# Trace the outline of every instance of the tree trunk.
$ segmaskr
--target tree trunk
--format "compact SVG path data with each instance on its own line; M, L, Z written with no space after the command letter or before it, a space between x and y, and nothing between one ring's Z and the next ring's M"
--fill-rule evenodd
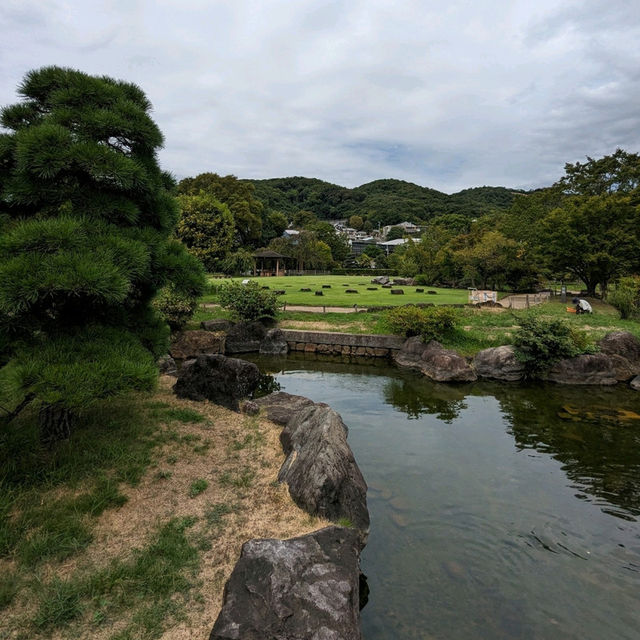
M53 448L57 443L70 437L73 416L70 410L60 405L44 405L39 412L40 438L43 445L49 448Z

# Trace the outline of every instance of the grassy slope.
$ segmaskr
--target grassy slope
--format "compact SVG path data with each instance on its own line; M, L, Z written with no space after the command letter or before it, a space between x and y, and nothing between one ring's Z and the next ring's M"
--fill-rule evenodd
M170 391L171 379L163 378L160 390L154 395L138 394L96 406L84 416L72 439L51 452L39 448L34 414L23 414L10 430L0 433L0 640L32 638L118 640L207 637L219 609L223 586L237 558L242 542L253 537L288 537L324 526L294 506L284 486L274 482L284 457L278 443L279 429L267 422L237 414L211 404L177 400Z
M392 295L389 290L370 283L371 278L362 276L332 276L290 276L255 278L262 286L269 286L271 290L284 290L286 293L280 297L281 301L291 305L352 307L355 303L360 307L375 306L400 305L409 303L426 302L445 304L466 303L468 299L468 290L446 289L408 286L396 287L404 290L404 295ZM215 293L202 298L202 302L216 302ZM345 289L356 289L358 294L346 294ZM220 279L211 279L210 282L215 285L225 281ZM377 291L367 291L367 287L377 287ZM301 292L300 288L310 288L311 292ZM416 288L424 288L424 293L416 293ZM317 290L323 291L323 296L315 296ZM331 289L322 289L323 284L331 285ZM430 295L426 291L437 291L437 295Z

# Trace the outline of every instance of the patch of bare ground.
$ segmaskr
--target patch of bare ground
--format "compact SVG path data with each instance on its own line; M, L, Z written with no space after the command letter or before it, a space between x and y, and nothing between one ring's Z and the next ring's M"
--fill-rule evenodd
M316 331L341 332L353 332L354 328L358 330L364 331L367 329L367 325L363 323L352 322L344 324L333 323L318 321L282 320L278 324L278 328L287 329L305 330Z
M130 560L138 549L143 549L161 527L176 518L191 518L195 523L188 530L189 539L199 550L199 562L196 575L190 577L194 586L187 592L174 593L172 600L179 605L179 615L168 614L162 635L143 635L171 640L206 639L221 608L224 583L229 577L245 541L254 538L285 538L305 534L327 525L326 521L311 517L293 503L286 486L277 483L277 474L285 458L279 440L281 428L265 419L238 414L208 402L197 402L175 398L171 390L174 379L163 376L153 400L165 407L196 412L204 418L199 421L169 420L162 427L165 431L163 443L154 450L154 461L136 487L121 485L120 489L128 499L121 508L106 510L92 527L93 540L87 549L68 561L41 567L40 579L79 579L94 574L114 560ZM67 626L47 630L44 635L31 634L56 640L134 638L127 631L140 608L133 594L130 608L119 611L120 615L97 620L96 608L88 605L81 616ZM19 620L33 619L33 598L14 603L12 630L0 638L24 638L25 627L15 623Z

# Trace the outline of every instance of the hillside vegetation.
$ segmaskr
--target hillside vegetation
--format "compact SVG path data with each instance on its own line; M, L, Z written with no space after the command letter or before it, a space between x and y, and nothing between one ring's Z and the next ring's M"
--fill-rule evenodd
M367 217L372 223L384 225L405 221L427 221L438 215L455 214L477 217L496 209L508 209L512 204L517 191L501 187L482 187L467 189L451 195L432 189L401 180L391 179L377 180L351 189L317 179L299 177L247 181L255 186L255 195L267 208L279 211L290 217L301 210L310 210L322 219L341 219L356 215Z

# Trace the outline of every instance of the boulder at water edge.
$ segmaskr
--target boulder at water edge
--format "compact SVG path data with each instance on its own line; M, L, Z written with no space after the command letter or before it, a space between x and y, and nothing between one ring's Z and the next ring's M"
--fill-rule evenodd
M603 353L579 355L575 357L558 361L546 372L540 376L542 379L561 384L586 385L615 385L618 381L615 365L611 357Z
M186 363L179 372L177 381L173 388L178 397L199 401L208 400L234 410L238 410L240 400L251 395L258 385L260 374L257 366L249 362L217 354L215 355L202 355Z
M255 352L259 351L261 342L266 336L267 331L262 323L256 321L254 322L242 322L235 325L228 330L226 338L225 349L225 353L240 353Z
M347 441L348 430L338 413L325 404L314 403L295 413L282 431L280 438L286 457L278 476L279 481L287 483L290 494L296 503L307 512L335 522L346 519L355 527L365 532L369 530L369 514L366 501L367 486Z
M267 331L265 338L260 343L259 351L261 354L276 355L282 355L288 353L288 346L287 341L282 330L277 328L275 328Z
M204 330L189 330L178 333L173 339L171 343L169 352L174 359L181 360L192 358L204 354L210 354L223 353L225 349L225 335L220 332L217 333Z
M267 539L249 541L243 545L241 555L224 589L222 609L208 640L360 640L359 585L359 558L360 544L357 530L341 527L329 527L307 535L287 540Z
M416 336L408 339L400 350L392 356L395 362L400 368L408 368L419 372L437 382L468 382L477 380L477 375L464 358L452 350L445 349L442 345L435 340L431 340L428 344L424 344L420 338Z
M485 349L479 352L474 359L473 366L478 376L488 378L505 381L520 381L524 376L524 365L516 357L514 347L507 345Z
M628 331L617 331L608 334L601 339L598 344L601 352L612 357L617 371L618 380L625 381L636 375L640 375L640 340Z

